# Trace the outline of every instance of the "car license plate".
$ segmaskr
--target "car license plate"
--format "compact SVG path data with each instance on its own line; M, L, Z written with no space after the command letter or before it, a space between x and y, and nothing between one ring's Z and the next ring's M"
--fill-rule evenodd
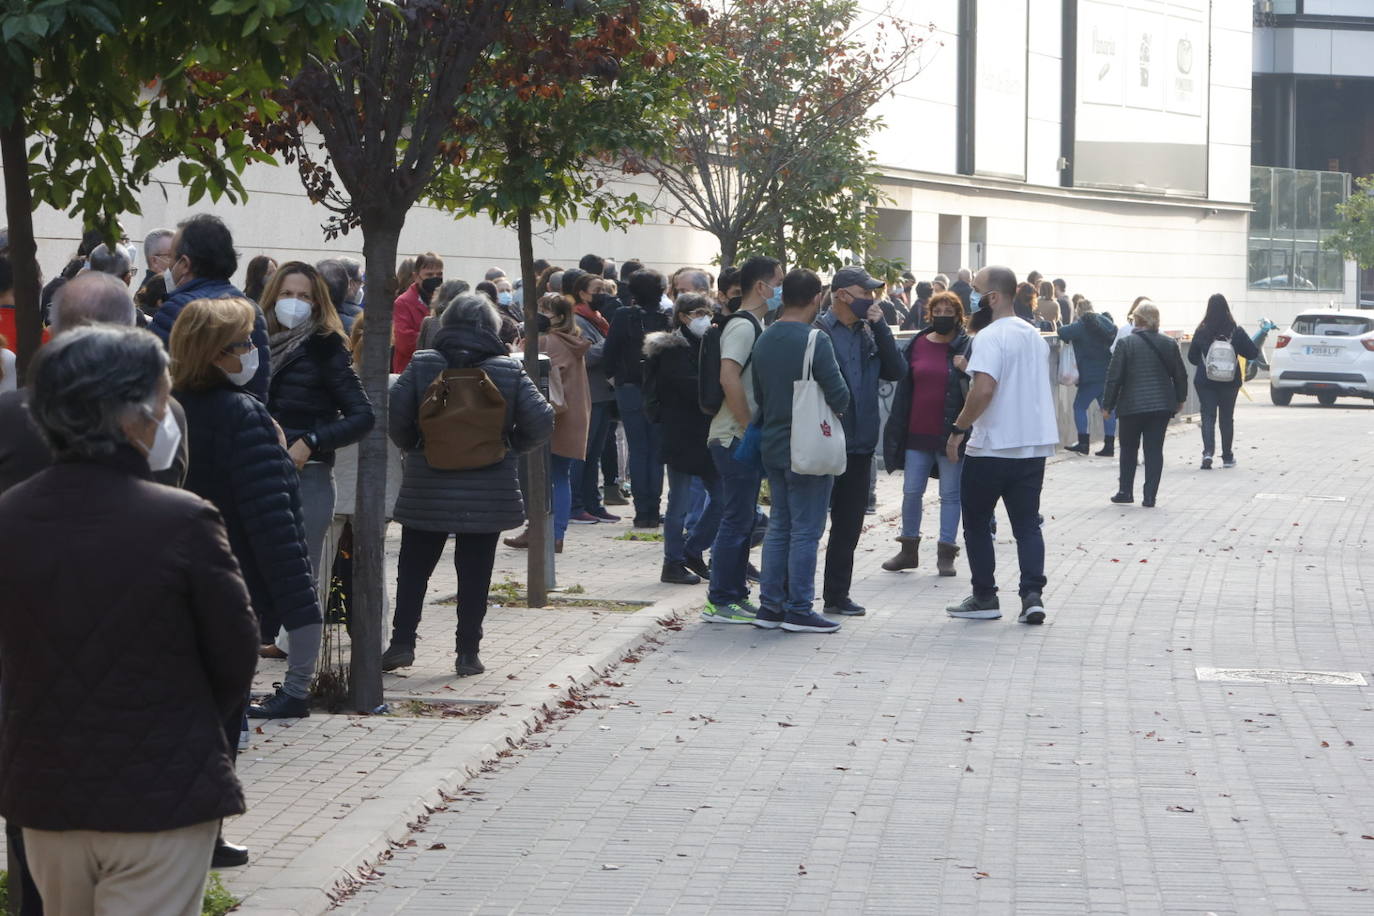
M1343 348L1331 346L1307 346L1306 351L1307 355L1316 356L1334 356L1340 354Z

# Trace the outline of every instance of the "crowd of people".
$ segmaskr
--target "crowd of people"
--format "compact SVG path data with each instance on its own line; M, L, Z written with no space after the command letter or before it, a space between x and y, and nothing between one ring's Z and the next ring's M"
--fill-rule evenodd
M1060 446L1047 341L1056 336L1075 358L1077 454L1089 455L1089 408L1102 410L1106 456L1120 456L1118 503L1132 503L1139 450L1144 452L1143 507L1157 504L1165 430L1189 394L1180 346L1159 331L1159 309L1142 296L1120 326L1065 284L995 266L919 281L910 273L890 283L850 265L829 277L761 255L713 272L689 266L670 274L589 254L574 268L538 264L535 329L525 320L523 283L492 267L477 284L445 276L443 258L428 252L399 265L393 312L388 436L405 457L393 516L402 532L386 671L412 665L427 584L450 540L459 583L453 668L458 676L477 675L488 592L502 535L528 525L521 458L548 446L555 551L564 551L568 526L622 522L608 507L630 506L633 527L664 530L661 582L705 586L704 621L824 634L867 612L852 596L855 551L871 504L879 448L884 469L904 472L899 551L882 565L889 572L919 568L927 481L939 481L936 574L954 577L963 546L972 590L946 613L964 619L1000 618L993 512L1002 503L1017 543L1019 622L1046 620L1042 490L1046 460ZM154 856L161 870L125 876L128 892L192 893L194 863L243 864L248 851L223 839L218 820L244 809L232 765L247 719L308 716L337 532L334 456L369 433L376 415L357 373L368 312L359 262L252 259L245 291L232 284L239 260L227 225L201 214L144 238L145 276L135 277L133 252L84 239L79 270L70 267L45 290L46 342L20 385L11 357L0 361L0 523L1 586L9 613L0 616L0 653L7 708L0 745L20 749L0 775L0 807L45 899L80 901L104 878L90 870L95 857ZM1214 295L1187 351L1202 408L1203 470L1213 467L1218 422L1222 467L1235 467L1233 418L1241 359L1258 355L1221 295ZM141 776L73 761L72 744L97 733L109 749L84 747L81 760L123 755L125 731L100 728L149 693L177 700L139 729ZM269 696L250 698L255 655L287 659L283 683ZM517 354L536 329L549 377L532 380ZM107 803L74 810L53 801L76 783ZM12 273L0 255L0 299L12 295ZM531 545L528 528L504 539L515 550ZM819 613L814 589L828 524ZM60 653L20 651L30 645L64 646Z

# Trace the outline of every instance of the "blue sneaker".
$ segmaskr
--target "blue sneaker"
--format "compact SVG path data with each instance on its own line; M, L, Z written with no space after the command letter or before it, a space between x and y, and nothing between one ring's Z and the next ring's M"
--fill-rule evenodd
M785 617L784 611L765 607L761 607L758 612L753 622L754 626L765 629L776 629L783 625Z
M788 612L785 616L780 628L789 632L802 632L829 633L837 631L841 628L840 624L812 611L802 613Z

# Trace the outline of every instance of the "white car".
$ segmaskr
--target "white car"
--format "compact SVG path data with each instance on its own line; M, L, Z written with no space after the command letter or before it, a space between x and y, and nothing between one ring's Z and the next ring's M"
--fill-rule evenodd
M1331 406L1340 397L1374 398L1374 314L1332 310L1306 312L1294 319L1293 323L1278 336L1270 363L1270 396L1274 405L1287 406L1295 394L1315 396L1321 404Z

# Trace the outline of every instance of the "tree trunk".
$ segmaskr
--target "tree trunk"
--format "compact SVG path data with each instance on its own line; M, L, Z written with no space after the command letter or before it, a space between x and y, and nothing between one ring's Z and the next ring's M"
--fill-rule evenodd
M18 378L23 381L29 363L40 344L42 329L40 305L41 288L33 228L32 201L28 183L26 124L20 111L16 111L10 125L0 128L0 163L3 167L9 237L9 257L13 271L17 340L11 343L16 354Z
M375 425L359 446L355 515L353 521L354 540L352 604L348 609L352 622L350 668L350 687L354 709L362 713L372 713L383 701L381 661L381 640L386 623L385 542L387 515L388 414L392 316L395 296L395 269L403 214L395 224L363 225L366 273L365 322L361 378L376 415Z
M528 498L527 513L528 546L527 557L527 606L544 607L547 603L548 546L546 525L548 482L547 469L542 448L529 452L527 479ZM532 214L530 208L522 207L517 210L517 235L524 301L523 306L525 322L525 363L528 374L538 382L539 376L539 340L536 279L532 239Z
M788 269L787 260L787 251L784 219L783 221L780 215L774 224L774 240L775 250L773 254L780 262L784 272Z
M717 235L721 250L720 257L720 264L721 268L733 266L738 267L736 260L738 251L739 240L737 236L722 233Z

